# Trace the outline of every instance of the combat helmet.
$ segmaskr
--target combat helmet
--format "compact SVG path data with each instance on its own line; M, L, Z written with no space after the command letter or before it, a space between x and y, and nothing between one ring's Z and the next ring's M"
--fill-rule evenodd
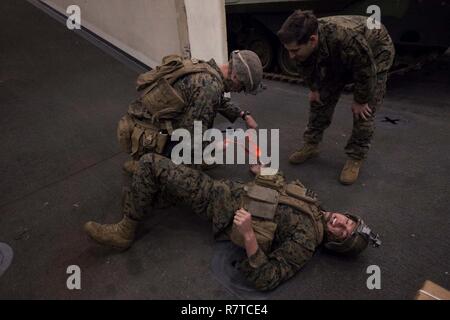
M263 75L263 69L262 64L257 54L252 51L246 50L236 50L231 53L231 57L230 62L233 70L242 84L246 93L255 94L259 91L262 86L261 82Z

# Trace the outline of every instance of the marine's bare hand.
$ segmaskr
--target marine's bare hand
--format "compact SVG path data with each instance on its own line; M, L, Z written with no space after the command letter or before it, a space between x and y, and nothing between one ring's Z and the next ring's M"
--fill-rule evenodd
M243 209L239 209L235 214L234 220L234 224L239 232L244 238L249 237L253 235L252 218L251 214L245 210Z
M372 111L369 105L367 104L360 104L356 102L354 102L352 106L352 111L355 116L358 120L362 118L363 120L367 121L372 115Z

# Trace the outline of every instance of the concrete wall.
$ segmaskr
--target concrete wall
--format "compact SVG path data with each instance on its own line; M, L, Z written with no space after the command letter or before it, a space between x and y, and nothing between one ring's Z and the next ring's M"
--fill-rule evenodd
M149 66L153 67L160 63L162 57L169 54L175 54L189 55L191 50L194 57L206 59L213 57L220 62L225 61L227 53L224 0L85 0L41 0L65 15L67 7L74 4L81 8L81 22L83 26Z
M226 24L225 5L224 0L185 0L189 30L189 37L192 56L201 59L208 59L213 58L220 63L226 62L228 59Z

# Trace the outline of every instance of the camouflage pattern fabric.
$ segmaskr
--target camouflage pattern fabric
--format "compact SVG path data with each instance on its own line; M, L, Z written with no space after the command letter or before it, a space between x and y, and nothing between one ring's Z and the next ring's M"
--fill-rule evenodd
M224 97L225 92L230 91L227 87L227 82L224 78L220 69L213 59L207 62L221 77L219 78L207 72L201 72L187 75L180 78L173 84L173 88L186 104L183 113L175 117L175 119L171 119L173 129L185 128L193 135L194 121L202 121L204 131L211 128L218 112L231 122L234 122L240 117L241 109L231 102L229 98ZM129 106L128 113L132 116L134 116L141 120L146 121L146 119L141 119L146 108L140 98L138 99Z
M240 206L241 196L244 191L244 184L227 180L214 180L203 172L183 166L175 166L170 159L154 154L147 154L141 158L138 170L134 176L130 191L125 192L123 207L124 214L135 220L141 221L150 210L145 210L154 205L159 197L170 199L172 204L183 204L189 206L193 212L204 218L212 221L214 237L226 235L232 223L235 212ZM241 263L240 269L248 280L259 290L271 290L294 275L312 256L317 246L313 222L310 217L290 207L279 204L273 221L278 225L271 250L265 254L260 248L255 255Z
M171 121L174 130L182 128L188 130L193 138L194 130L194 122L201 121L203 132L213 127L215 119L218 113L225 117L228 120L233 123L240 117L241 109L228 98L223 95L229 91L220 69L213 59L207 63L217 71L221 76L220 80L209 73L198 73L185 76L175 82L173 86L186 103L185 111L179 116ZM172 148L179 142L171 142L170 137L163 154L165 156L170 156ZM191 166L201 170L207 169L211 167L206 165L198 166ZM206 147L209 142L204 142L202 147Z
M188 104L184 114L173 122L174 129L181 128L185 128L193 134L194 121L202 121L204 131L212 127L217 113L221 114L231 122L235 122L240 115L241 109L233 104L229 98L225 98L224 93L229 89L225 88L224 79L221 81L207 73L199 73L188 75L177 81L174 85L175 90L179 92L183 99ZM221 74L221 71L213 59L207 63Z

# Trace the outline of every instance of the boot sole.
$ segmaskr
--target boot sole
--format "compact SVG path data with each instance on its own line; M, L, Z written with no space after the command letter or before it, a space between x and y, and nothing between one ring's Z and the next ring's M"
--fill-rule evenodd
M348 186L352 185L356 183L356 181L352 182L344 181L340 179L339 182L343 185Z
M122 246L118 246L108 241L102 241L93 237L87 230L85 230L88 237L91 241L98 245L104 246L107 247L112 248L118 251L124 251L128 250L131 246L131 241L128 243L124 243L124 245Z
M112 244L105 241L106 242L99 241L96 239L95 239L89 235L88 238L93 242L98 245L102 245L100 246L111 248L117 251L122 252L127 251L131 246L131 245L124 247L120 247Z
M131 171L124 168L122 168L123 172L129 175L129 176L133 176L135 173L135 171Z

